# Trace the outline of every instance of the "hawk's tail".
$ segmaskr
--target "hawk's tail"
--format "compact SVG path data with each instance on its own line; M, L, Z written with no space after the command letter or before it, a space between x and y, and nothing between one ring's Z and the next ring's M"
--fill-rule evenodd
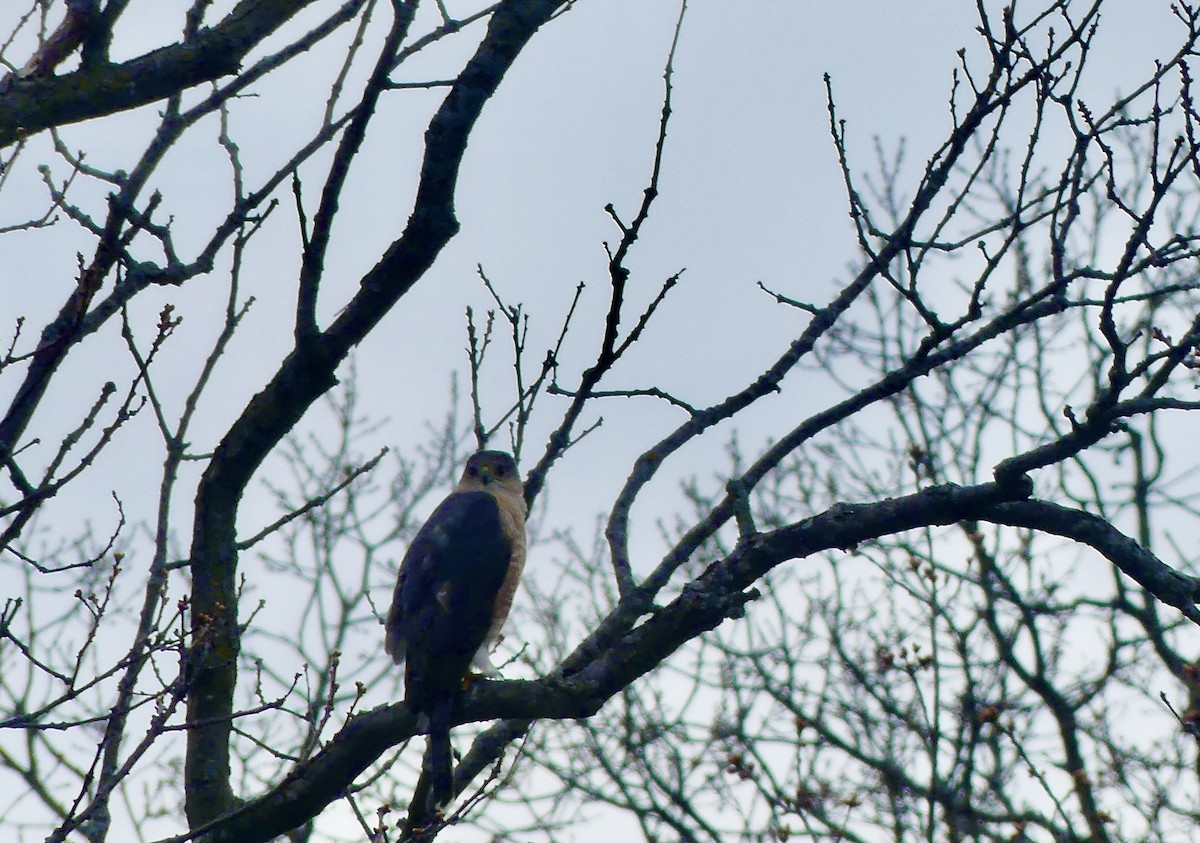
M445 812L453 798L453 773L452 750L450 739L450 717L454 702L454 695L447 695L446 699L438 701L428 715L428 742L420 777L414 790L405 831L405 838L416 837L437 819L437 812Z
M453 798L452 763L452 749L450 739L450 717L454 702L453 695L447 695L447 699L438 703L430 715L427 752L423 770L430 778L430 788L428 798L428 806L431 812L447 808Z

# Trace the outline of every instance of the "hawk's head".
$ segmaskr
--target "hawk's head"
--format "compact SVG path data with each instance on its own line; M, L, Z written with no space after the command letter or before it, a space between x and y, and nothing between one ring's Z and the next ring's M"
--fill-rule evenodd
M516 463L510 454L500 451L479 451L469 458L456 491L481 491L522 496L523 490Z

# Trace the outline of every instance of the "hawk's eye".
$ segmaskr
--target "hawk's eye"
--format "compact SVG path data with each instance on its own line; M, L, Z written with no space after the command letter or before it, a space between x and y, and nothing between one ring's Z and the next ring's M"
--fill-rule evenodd
M502 465L497 465L494 470L495 475L498 477L504 476L505 472L505 467Z

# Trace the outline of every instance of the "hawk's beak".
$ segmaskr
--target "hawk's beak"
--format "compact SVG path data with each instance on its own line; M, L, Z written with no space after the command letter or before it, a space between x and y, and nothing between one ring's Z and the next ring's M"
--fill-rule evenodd
M479 481L486 486L493 482L495 478L490 468L486 467L481 467L479 471Z

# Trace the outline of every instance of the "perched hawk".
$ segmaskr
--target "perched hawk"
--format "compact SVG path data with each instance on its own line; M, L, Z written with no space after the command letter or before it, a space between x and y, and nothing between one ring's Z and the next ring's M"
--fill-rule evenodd
M419 786L410 809L410 823L431 816L433 811L448 804L453 797L451 751L449 732L451 710L469 672L495 674L489 656L510 609L524 563L526 506L516 464L508 453L482 450L471 457L455 490L437 507L415 537L402 562L386 624L385 650L397 664L405 663L405 703L420 716L420 729L427 731L429 743L422 777L429 792Z

